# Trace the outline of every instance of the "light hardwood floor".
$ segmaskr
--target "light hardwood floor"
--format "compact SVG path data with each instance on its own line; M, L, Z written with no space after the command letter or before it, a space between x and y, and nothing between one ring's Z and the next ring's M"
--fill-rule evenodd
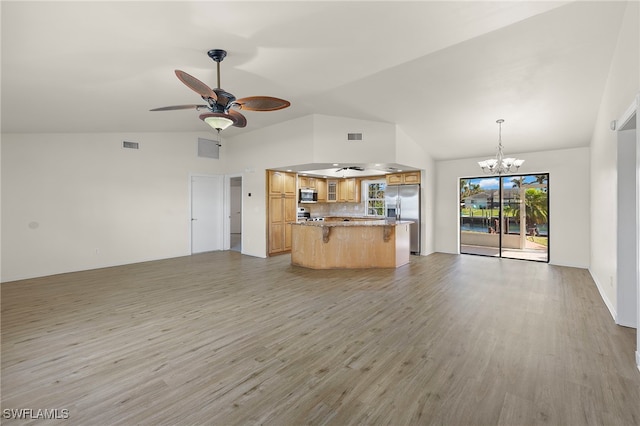
M289 256L259 259L227 251L2 284L2 408L69 409L69 418L63 424L86 425L130 424L287 425L309 424L568 425L617 425L640 424L640 374L634 363L635 330L615 326L586 270L513 260L439 254L411 258L411 263L398 269L313 271L291 266ZM2 424L24 424L3 418Z

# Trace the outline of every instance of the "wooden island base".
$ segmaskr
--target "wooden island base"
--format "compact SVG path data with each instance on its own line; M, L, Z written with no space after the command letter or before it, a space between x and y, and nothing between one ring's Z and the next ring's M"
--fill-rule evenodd
M409 263L410 253L410 221L402 221L394 222L383 220L373 221L329 222L304 222L292 224L292 241L291 264L316 269L392 268L398 267Z

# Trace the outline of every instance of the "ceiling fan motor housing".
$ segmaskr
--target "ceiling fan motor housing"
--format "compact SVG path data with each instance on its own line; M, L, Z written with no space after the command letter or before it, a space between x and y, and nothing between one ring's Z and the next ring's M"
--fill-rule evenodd
M236 98L234 95L221 89L217 88L212 90L217 94L217 99L214 104L210 104L214 112L225 112L229 110Z
M219 49L213 49L208 51L208 56L213 60L218 63L220 62L226 57L227 53L225 50Z

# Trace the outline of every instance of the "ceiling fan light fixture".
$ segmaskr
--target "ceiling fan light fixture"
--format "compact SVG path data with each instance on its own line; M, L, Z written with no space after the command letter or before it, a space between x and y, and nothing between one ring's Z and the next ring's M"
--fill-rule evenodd
M234 124L234 120L223 114L215 113L209 113L200 115L200 119L202 120L214 129L219 130L224 130Z

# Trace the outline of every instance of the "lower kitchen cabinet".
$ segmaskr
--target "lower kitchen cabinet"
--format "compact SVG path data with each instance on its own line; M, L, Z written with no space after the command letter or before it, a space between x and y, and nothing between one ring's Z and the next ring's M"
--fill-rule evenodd
M269 208L270 217L269 230L269 254L276 254L286 252L291 250L291 223L296 221L296 201L295 197L286 197L282 198L274 197L270 197Z

